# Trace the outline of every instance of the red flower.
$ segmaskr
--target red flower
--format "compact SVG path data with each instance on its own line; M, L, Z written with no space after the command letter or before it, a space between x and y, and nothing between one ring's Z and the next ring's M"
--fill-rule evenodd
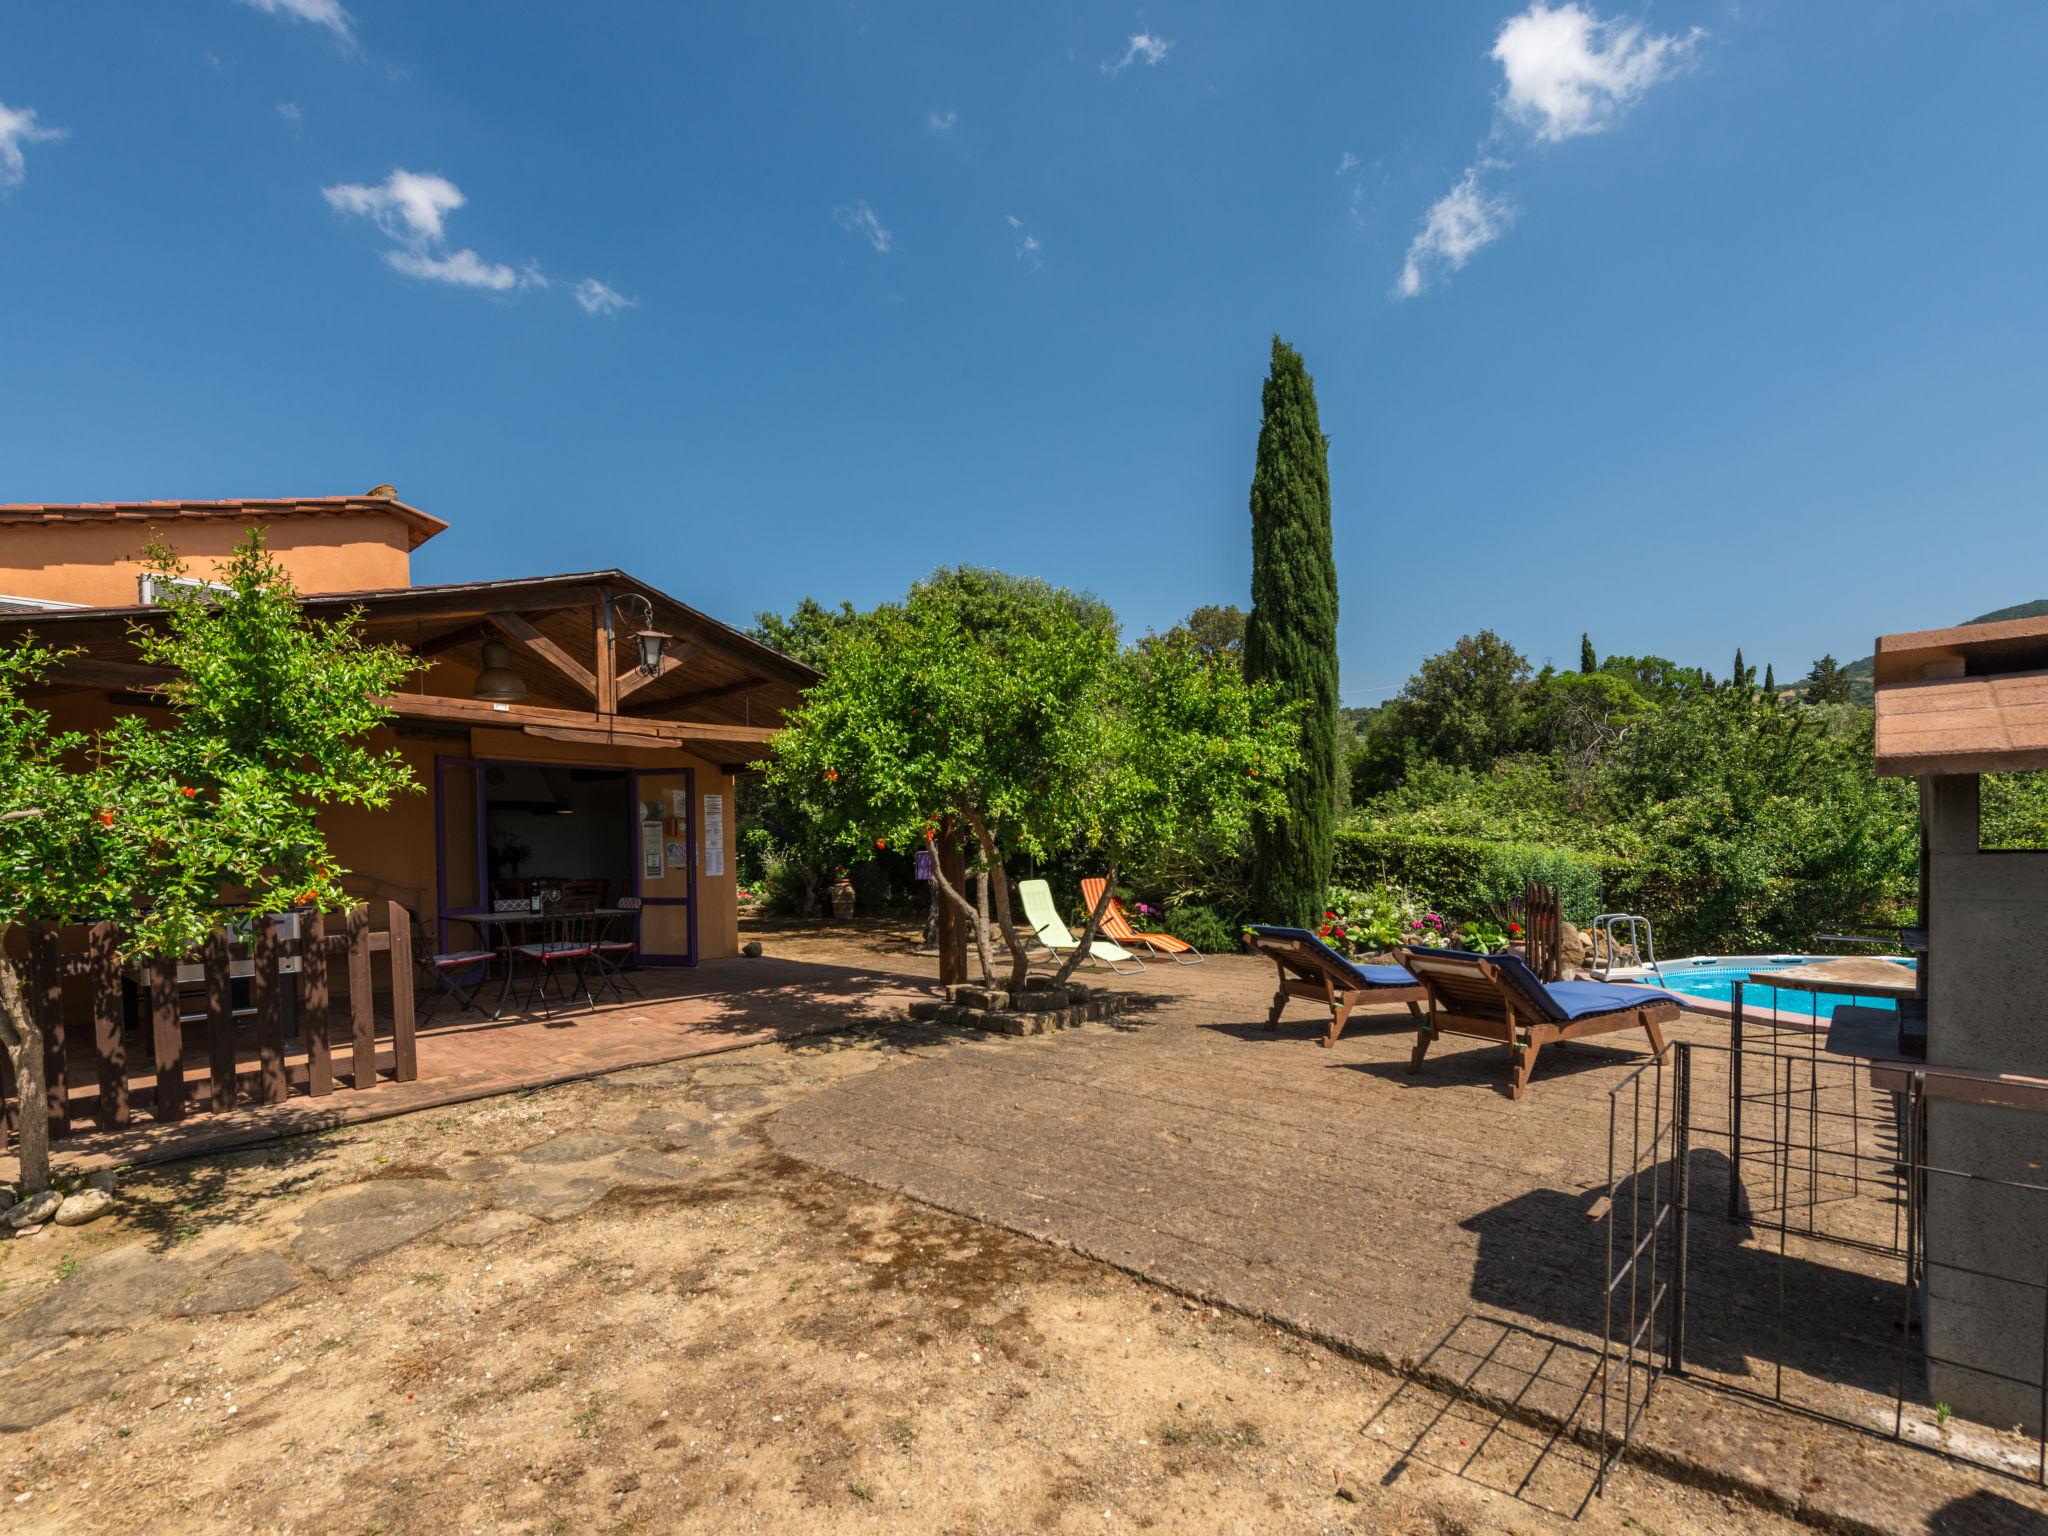
M180 786L180 794L188 798L195 797L198 792L196 788L185 786Z
M1510 934L1519 935L1522 931L1521 925L1514 923L1509 923L1509 930Z
M828 769L825 772L826 779L831 782L836 782L838 775L836 769Z
M887 845L886 839L879 838L875 840L875 846L878 850L882 850L886 849Z
M115 813L111 810L104 810L99 813L99 820L102 825L111 827L116 821Z

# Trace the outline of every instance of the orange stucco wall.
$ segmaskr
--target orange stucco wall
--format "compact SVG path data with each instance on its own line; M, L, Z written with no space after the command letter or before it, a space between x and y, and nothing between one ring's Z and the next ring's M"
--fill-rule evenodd
M126 606L138 601L138 578L148 570L141 552L155 534L186 560L194 577L210 577L252 522L265 526L267 543L302 593L324 593L409 586L409 532L400 518L369 513L344 516L196 520L172 517L152 529L132 522L76 522L0 525L0 594L98 606Z

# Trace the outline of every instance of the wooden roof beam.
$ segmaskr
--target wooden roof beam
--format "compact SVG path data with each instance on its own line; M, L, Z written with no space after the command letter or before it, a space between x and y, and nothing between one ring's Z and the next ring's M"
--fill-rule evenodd
M644 672L636 665L627 671L620 672L616 679L616 699L621 704L630 695L678 670L702 648L694 641L682 641L676 643L666 651L659 667L651 674Z
M487 623L570 683L580 692L594 701L598 699L598 683L595 675L522 616L511 612L493 612L487 616Z
M670 698L651 702L643 706L643 712L651 716L656 713L686 709L749 692L772 685L772 679L756 676L750 676L736 681L700 689Z

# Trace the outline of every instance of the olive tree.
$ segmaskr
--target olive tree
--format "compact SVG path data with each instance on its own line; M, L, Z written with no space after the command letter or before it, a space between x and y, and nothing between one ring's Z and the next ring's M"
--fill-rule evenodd
M286 574L253 530L220 571L219 589L169 585L161 625L137 625L130 639L141 661L166 672L160 694L168 719L126 713L97 738L56 732L31 695L66 654L28 640L0 654L0 929L24 922L116 923L123 955L186 954L222 924L302 906L337 906L347 899L316 818L321 807L343 803L378 808L419 787L397 750L375 750L363 738L390 715L375 699L395 690L415 664L402 650L362 642L353 612L325 622L307 617ZM0 963L0 1036L14 1060L20 1101L22 1183L32 1191L48 1183L48 1120L41 1031L13 963ZM169 576L182 572L169 550L151 548L151 564Z

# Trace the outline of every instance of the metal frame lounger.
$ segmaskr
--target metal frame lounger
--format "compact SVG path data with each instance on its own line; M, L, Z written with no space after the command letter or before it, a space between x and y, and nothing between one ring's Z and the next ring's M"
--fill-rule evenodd
M1332 1048L1341 1036L1353 1010L1363 1003L1405 1002L1418 1020L1426 993L1415 977L1401 966L1356 966L1307 929L1256 925L1250 929L1253 946L1275 962L1278 972L1278 988L1265 1027L1276 1030L1288 1001L1297 998L1326 1003L1333 1013L1328 1033L1317 1043Z
M1017 887L1024 913L1037 941L1056 956L1078 948L1079 944L1060 917L1048 882L1042 879L1021 880ZM1090 944L1087 958L1104 964L1116 975L1136 975L1146 970L1143 963L1133 954L1099 934ZM1128 969L1118 963L1128 961Z
M1679 1018L1680 999L1660 989L1585 981L1543 983L1520 957L1510 954L1487 955L1455 950L1405 948L1399 952L1403 965L1421 982L1429 1004L1410 1063L1410 1074L1419 1072L1431 1044L1442 1033L1460 1034L1506 1044L1516 1056L1511 1098L1522 1098L1543 1045L1641 1027L1657 1054L1666 1048L1661 1026Z
M1112 896L1101 921L1101 932L1114 941L1128 947L1142 947L1170 957L1176 964L1189 965L1202 963L1205 958L1194 946L1170 934L1138 931L1133 928L1119 901ZM1098 877L1083 879L1080 883L1084 907L1092 912L1102 896L1107 879Z

